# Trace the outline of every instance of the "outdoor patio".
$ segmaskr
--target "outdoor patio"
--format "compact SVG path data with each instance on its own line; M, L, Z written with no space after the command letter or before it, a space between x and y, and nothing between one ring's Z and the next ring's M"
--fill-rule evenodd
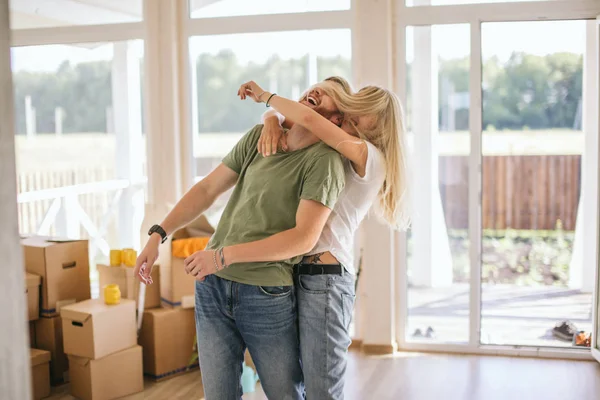
M579 330L590 331L592 326L592 294L564 287L548 286L531 287L512 285L482 285L482 305L481 340L482 344L563 347L572 347L570 342L560 340L552 336L552 329L557 323L567 319L573 322ZM408 293L409 313L407 324L407 340L414 341L463 343L468 341L469 321L469 286L465 284L456 284L446 288L410 288ZM415 330L420 329L424 333L429 326L435 330L435 338L413 337Z

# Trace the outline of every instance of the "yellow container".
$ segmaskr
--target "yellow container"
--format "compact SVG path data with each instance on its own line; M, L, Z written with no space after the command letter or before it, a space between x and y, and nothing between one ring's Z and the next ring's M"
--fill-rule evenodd
M115 250L111 249L110 252L110 266L119 266L122 264L123 254L122 250Z
M134 267L136 263L137 257L137 253L134 249L126 248L128 249L123 249L122 254L122 261L125 266L130 267Z
M121 295L120 289L118 285L116 284L109 284L104 287L104 295L105 303L108 305L115 305L120 303Z

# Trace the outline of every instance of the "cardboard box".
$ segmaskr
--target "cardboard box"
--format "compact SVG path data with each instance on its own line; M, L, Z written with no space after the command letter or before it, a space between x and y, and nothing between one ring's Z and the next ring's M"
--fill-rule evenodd
M118 352L136 345L137 339L136 312L135 301L126 299L121 299L120 303L115 305L107 305L99 299L93 299L63 307L61 311L61 316L63 320L63 332L64 350L66 354L93 359L102 358L110 354Z
M31 375L32 391L33 399L36 400L42 399L50 395L50 372L49 365L51 358L50 352L37 349L30 349Z
M97 265L99 275L100 295L100 299L104 301L104 286L111 284L118 284L121 292L121 297L135 301L137 306L138 299L141 282L134 275L134 268L123 266L114 267L103 265ZM160 307L161 303L160 296L160 269L158 265L154 265L151 276L153 277L154 284L146 286L144 308L148 309Z
M78 399L87 400L108 400L115 399L143 391L142 350L141 346L135 346L93 361L87 358L68 355L71 367L71 394Z
M160 287L161 301L162 306L167 307L174 307L193 308L195 301L195 284L196 280L191 276L187 275L184 268L184 258L173 257L171 249L172 241L186 238L197 237L209 237L214 233L214 229L203 214L186 227L175 232L169 238L160 249L159 256L159 263L161 267L161 283Z
M144 361L144 374L155 380L162 380L176 376L186 371L194 352L195 323L194 310L180 308L170 309L162 308L145 311L139 338L139 344L143 347Z
M32 236L21 240L24 253L25 267L27 272L39 275L42 279L41 290L41 301L40 314L47 317L58 316L60 311L60 307L66 304L85 300L91 297L89 274L88 240L63 240L37 236Z
M29 346L30 348L34 348L36 347L35 328L35 322L33 321L29 322L28 321L29 335Z
M29 321L33 321L39 318L40 310L39 311L40 297L40 292L41 276L29 273L26 273L25 282L25 290L27 298L28 308L28 317Z
M52 318L41 318L34 322L35 340L35 348L49 351L51 355L50 368L51 384L61 384L69 381L68 370L68 361L63 349L62 321L60 317L54 317Z

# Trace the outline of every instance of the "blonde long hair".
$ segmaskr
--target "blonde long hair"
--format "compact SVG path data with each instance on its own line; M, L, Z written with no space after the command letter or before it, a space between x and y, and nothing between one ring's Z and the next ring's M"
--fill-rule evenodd
M344 78L332 77L318 84L335 102L339 110L345 117L372 115L376 117L376 125L367 131L361 131L352 123L360 138L369 142L379 149L384 155L386 166L385 180L379 192L377 208L378 213L382 219L395 229L407 229L410 225L410 209L408 163L408 152L403 111L399 98L392 91L376 86L365 86L353 95L350 86Z

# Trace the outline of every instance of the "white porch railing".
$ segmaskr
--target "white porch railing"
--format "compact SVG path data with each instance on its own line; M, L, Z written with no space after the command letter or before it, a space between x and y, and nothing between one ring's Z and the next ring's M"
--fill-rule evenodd
M22 205L30 203L49 201L49 205L46 209L44 215L38 222L34 233L41 235L50 235L52 226L57 236L76 239L81 238L81 228L83 228L90 240L90 259L94 260L100 251L103 256L108 257L110 249L106 236L110 222L116 216L120 201L124 198L130 198L139 191L145 188L146 180L133 183L126 180L109 180L105 181L78 184L49 189L35 190L21 193L17 195L17 204ZM90 217L81 205L79 199L81 195L99 194L103 193L110 194L107 208L99 218ZM121 216L126 219L129 216ZM98 220L99 224L93 221Z

